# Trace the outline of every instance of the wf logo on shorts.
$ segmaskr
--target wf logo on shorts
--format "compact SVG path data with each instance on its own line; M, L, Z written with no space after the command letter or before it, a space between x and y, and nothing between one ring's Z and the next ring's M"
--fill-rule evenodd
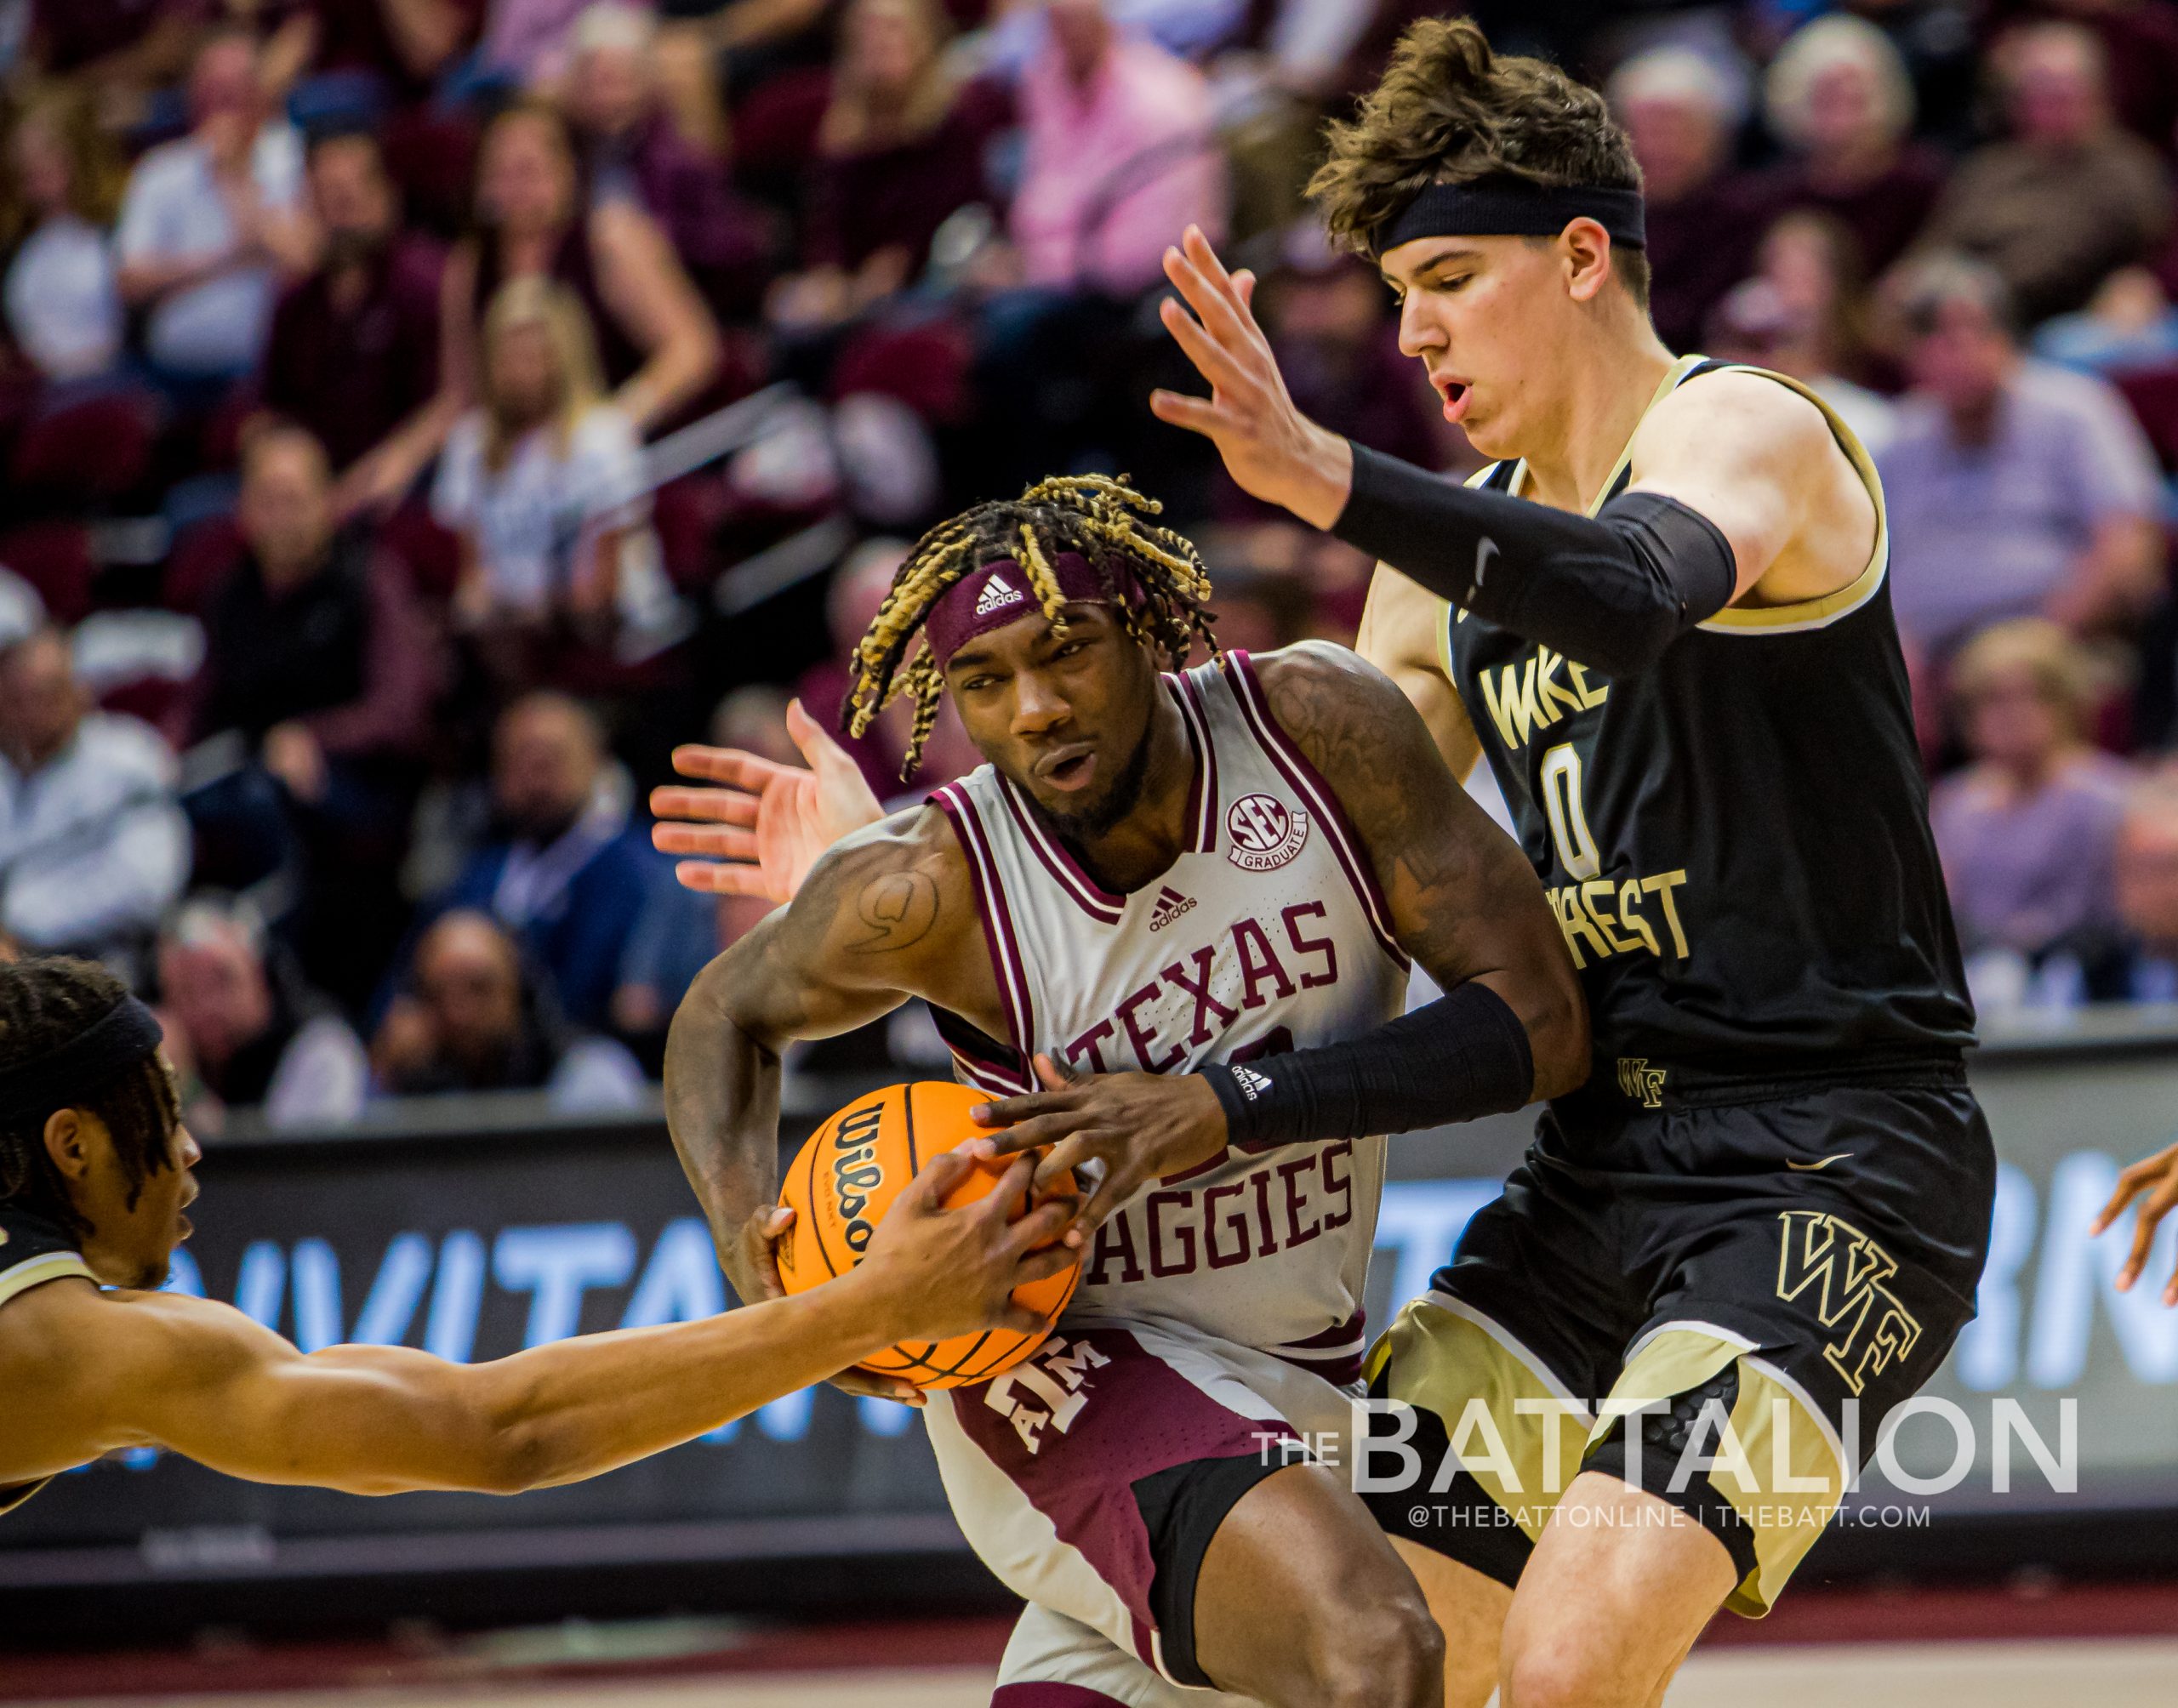
M1825 1356L1855 1395L1862 1394L1867 1379L1909 1352L1921 1335L1920 1326L1884 1284L1897 1272L1897 1262L1871 1238L1837 1217L1823 1212L1788 1210L1779 1213L1783 1227L1776 1297L1790 1303L1813 1290L1812 1305L1818 1323L1838 1335L1825 1349Z
M1086 1403L1089 1370L1110 1362L1086 1340L1072 1342L1058 1338L1030 1360L991 1381L985 1389L984 1404L1010 1421L1031 1455L1040 1452L1046 1427L1067 1433Z
M1668 1070L1651 1068L1648 1058L1617 1058L1617 1079L1622 1094L1649 1108L1660 1108Z

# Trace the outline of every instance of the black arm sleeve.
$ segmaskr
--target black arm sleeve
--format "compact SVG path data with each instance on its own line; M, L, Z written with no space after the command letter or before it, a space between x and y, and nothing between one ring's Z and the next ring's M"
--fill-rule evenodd
M1528 1102L1534 1081L1531 1049L1525 1028L1504 1000L1485 986L1469 981L1434 1001L1350 1040L1241 1063L1207 1064L1199 1070L1215 1090L1226 1113L1229 1142L1245 1153L1288 1144L1407 1131L1520 1108Z
M1629 492L1613 498L1592 519L1491 491L1472 489L1356 444L1351 493L1331 532L1380 559L1442 598L1613 678L1634 675L1652 665L1672 641L1730 603L1736 587L1737 565L1730 544L1713 522L1676 500L1654 493Z

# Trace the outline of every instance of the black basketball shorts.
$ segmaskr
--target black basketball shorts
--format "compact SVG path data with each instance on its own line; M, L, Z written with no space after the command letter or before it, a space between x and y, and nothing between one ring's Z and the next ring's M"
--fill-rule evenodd
M1476 1214L1428 1295L1408 1305L1372 1350L1366 1369L1373 1397L1405 1403L1370 1426L1381 1443L1405 1427L1422 1487L1400 1487L1406 1460L1382 1447L1356 1470L1384 1529L1513 1584L1559 1494L1582 1469L1605 1471L1657 1494L1700 1520L1730 1550L1741 1577L1726 1604L1744 1614L1763 1614L1829 1519L1889 1413L1928 1381L1971 1315L1990 1227L1996 1162L1987 1124L1961 1072L1941 1066L1874 1083L1733 1091L1734 1101L1656 1108L1591 1096L1576 1125L1548 1113L1502 1197Z

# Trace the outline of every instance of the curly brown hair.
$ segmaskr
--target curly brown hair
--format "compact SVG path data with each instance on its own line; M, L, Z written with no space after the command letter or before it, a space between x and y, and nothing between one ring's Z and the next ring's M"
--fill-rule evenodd
M1542 59L1494 54L1482 30L1469 19L1422 19L1403 33L1378 86L1364 99L1354 117L1327 127L1328 155L1307 186L1337 245L1373 260L1375 236L1385 222L1428 185L1510 177L1554 188L1573 185L1639 190L1642 178L1625 133L1611 115L1602 95ZM1649 273L1645 254L1631 248L1613 251L1614 270L1640 305L1647 302Z
M0 966L0 1069L17 1068L49 1054L108 1015L128 993L125 986L103 966L82 959L54 957L26 959ZM169 1139L180 1118L173 1081L164 1065L155 1057L116 1072L109 1081L76 1105L96 1115L107 1127L130 1189L129 1206L151 1175L175 1165ZM45 1148L43 1132L52 1109L34 1110L0 1122L0 1202L41 1215L81 1236L91 1230L71 1203L67 1185Z

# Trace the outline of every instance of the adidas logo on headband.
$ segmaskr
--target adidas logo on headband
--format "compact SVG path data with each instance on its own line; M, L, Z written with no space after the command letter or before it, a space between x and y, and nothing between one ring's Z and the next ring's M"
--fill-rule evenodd
M982 590L974 606L974 617L980 618L1010 606L1021 602L1025 595L997 576L992 576Z

